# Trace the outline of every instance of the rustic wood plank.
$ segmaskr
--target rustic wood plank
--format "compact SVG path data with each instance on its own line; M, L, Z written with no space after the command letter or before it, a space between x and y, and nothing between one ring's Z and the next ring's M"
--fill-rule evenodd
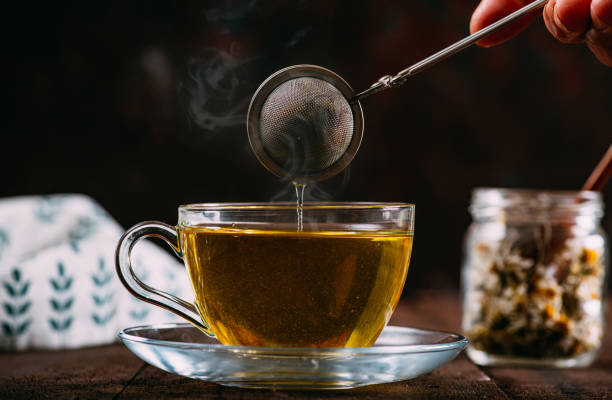
M496 382L500 389L513 398L520 399L536 398L541 399L599 399L612 398L612 374L609 367L600 366L596 365L587 369L565 370L544 369L492 368L485 368L486 373Z
M70 351L10 353L0 354L0 399L43 398L145 398L149 399L164 398L269 399L325 399L330 398L353 399L458 398L599 398L612 397L612 336L608 330L601 356L595 364L589 368L568 370L507 368L479 368L469 361L465 355L433 372L409 381L341 391L269 391L238 389L189 379L167 373L145 364L133 355L122 345L116 345ZM392 319L391 324L459 332L460 320L460 307L458 294L450 292L417 292L402 301ZM612 324L612 309L608 307L607 321Z
M123 345L106 346L67 351L40 351L20 353L10 353L0 354L0 399L19 399L46 398L53 399L64 398L97 399L112 398L118 394L143 366L143 362L126 349Z

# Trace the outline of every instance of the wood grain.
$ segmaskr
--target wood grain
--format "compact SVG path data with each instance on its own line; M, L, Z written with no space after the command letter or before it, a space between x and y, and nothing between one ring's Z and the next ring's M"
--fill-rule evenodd
M121 344L77 350L56 352L42 351L0 354L0 399L56 399L60 398L99 399L160 399L164 398L239 399L438 399L444 398L463 399L481 398L510 399L540 398L545 399L582 398L612 398L612 335L607 334L601 356L592 367L580 369L562 369L482 368L475 365L464 355L430 373L408 381L340 391L279 391L251 390L226 387L207 382L193 380L161 371L142 362ZM402 300L390 324L453 331L460 331L460 307L458 294L451 292L417 292ZM612 310L608 307L608 327L612 322Z
M115 397L143 366L143 362L121 345L113 345L85 349L56 352L47 351L5 354L0 354L0 399L36 399L91 398L105 399Z

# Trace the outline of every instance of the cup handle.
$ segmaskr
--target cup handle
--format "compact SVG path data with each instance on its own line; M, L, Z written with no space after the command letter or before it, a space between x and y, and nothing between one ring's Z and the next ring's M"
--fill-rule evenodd
M161 238L168 243L178 257L182 259L182 250L179 242L176 228L167 224L155 221L146 221L138 224L127 230L120 239L115 253L116 271L122 283L131 294L139 299L163 308L187 320L209 336L214 337L213 333L206 322L200 314L196 305L173 295L151 287L140 280L134 273L130 258L132 250L136 243L142 239L149 237Z

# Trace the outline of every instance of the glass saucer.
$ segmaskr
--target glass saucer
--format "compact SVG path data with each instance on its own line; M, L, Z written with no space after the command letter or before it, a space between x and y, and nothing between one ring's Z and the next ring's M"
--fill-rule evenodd
M287 348L232 346L223 345L213 338L208 338L192 325L184 323L132 327L122 330L119 334L125 345L135 354L148 363L160 369L187 377L225 385L250 388L285 389L342 389L409 379L431 371L455 358L468 343L467 339L459 334L402 327L389 326L384 329L374 346L363 348Z

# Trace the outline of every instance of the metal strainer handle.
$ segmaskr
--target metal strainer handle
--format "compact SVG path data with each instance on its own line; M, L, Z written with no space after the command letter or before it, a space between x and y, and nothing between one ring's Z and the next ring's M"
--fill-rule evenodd
M393 87L401 85L411 76L416 74L445 59L457 53L483 38L497 31L521 17L543 7L549 0L536 0L490 25L428 57L403 70L392 76L388 75L383 76L369 88L355 95L351 102L358 101L370 95L387 89Z

